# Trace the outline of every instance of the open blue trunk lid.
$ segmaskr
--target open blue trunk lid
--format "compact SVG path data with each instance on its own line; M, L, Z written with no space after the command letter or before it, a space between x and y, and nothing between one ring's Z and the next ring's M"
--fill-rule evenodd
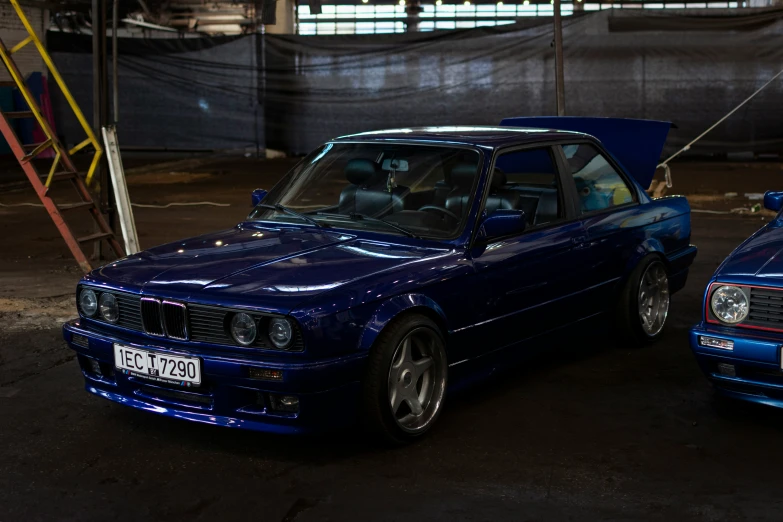
M543 117L516 117L503 119L500 125L505 126L550 129L581 132L596 137L632 177L645 189L650 185L660 158L669 130L672 126L671 122L649 120L614 118L576 117Z

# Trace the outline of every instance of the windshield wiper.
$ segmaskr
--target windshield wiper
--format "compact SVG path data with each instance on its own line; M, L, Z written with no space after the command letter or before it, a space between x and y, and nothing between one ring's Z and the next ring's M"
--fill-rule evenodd
M355 221L359 221L364 220L375 223L381 223L386 225L400 232L409 237L416 239L422 239L420 237L409 230L403 227L393 223L389 222L363 214L357 213L350 213L346 215L352 220Z
M271 205L267 204L258 204L257 207L266 208L266 209L275 210L297 217L310 223L317 227L321 228L325 228L324 224L318 222L318 221L311 217L280 204Z
M360 221L365 220L370 222L383 224L400 232L409 237L417 239L423 239L411 231L399 225L363 214L359 213L349 213L345 214L322 212L318 211L317 214L323 216L346 217L353 221Z

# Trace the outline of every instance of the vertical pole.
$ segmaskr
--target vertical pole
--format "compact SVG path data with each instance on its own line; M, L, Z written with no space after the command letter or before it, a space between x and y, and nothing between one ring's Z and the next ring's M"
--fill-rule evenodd
M98 136L102 136L102 128L108 124L110 120L110 107L109 76L109 60L107 44L108 27L107 14L108 16L109 3L105 0L101 1L100 31L101 53L101 115L99 132ZM101 198L102 206L107 217L108 224L112 231L116 230L116 211L113 199L113 191L111 178L107 160L105 154L101 160L101 175L102 183Z
M114 0L113 4L112 19L112 78L113 100L113 123L116 125L119 119L119 108L118 85L118 37L117 33L118 29L118 8L119 0Z
M91 11L92 33L93 71L93 130L96 136L101 136L101 95L102 91L101 80L101 63L103 38L100 31L101 5L101 0L92 0ZM99 184L101 195L98 206L100 211L104 213L103 200L103 195L106 189L105 184L104 173L100 162L95 171ZM102 241L95 241L93 256L96 260L102 259ZM96 231L100 231L97 227L96 223Z
M95 136L102 136L102 127L107 124L109 109L107 49L106 41L107 31L107 2L103 0L92 0L93 60L93 124ZM101 213L106 214L108 224L111 229L115 230L115 213L110 201L111 183L104 155L97 166L96 173L98 177L100 188L99 206ZM98 261L104 258L101 241L95 241L94 256Z
M420 14L423 10L420 0L406 0L405 11L407 16L406 19L406 32L419 32Z
M556 99L556 108L558 116L565 116L564 76L563 59L562 25L561 12L561 4L560 0L553 0L554 20L554 36L555 58Z

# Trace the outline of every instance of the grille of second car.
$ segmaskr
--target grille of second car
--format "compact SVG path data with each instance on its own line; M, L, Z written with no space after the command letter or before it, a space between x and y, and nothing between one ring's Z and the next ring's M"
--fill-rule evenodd
M779 290L760 288L750 288L750 308L748 317L743 323L755 326L760 326L778 329L783 329L783 292Z

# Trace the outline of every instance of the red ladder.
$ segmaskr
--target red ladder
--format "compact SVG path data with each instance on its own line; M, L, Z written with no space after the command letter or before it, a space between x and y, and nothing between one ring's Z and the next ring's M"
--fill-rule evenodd
M22 76L4 44L0 39L0 55L15 82L1 82L20 89L31 110L22 112L0 112L0 130L37 194L82 270L87 272L93 269L88 257L82 249L82 245L105 240L118 258L125 255L122 247L98 208L82 178L75 167L68 152L58 140L25 83L21 80ZM33 145L22 145L9 121L17 118L35 118L38 122L48 139L41 143ZM80 237L75 236L63 216L63 212L87 208L96 226L94 232ZM78 201L58 206L49 195L49 184L60 181L71 181L79 197ZM55 152L55 159L48 175L42 177L36 169L32 161L40 152L52 148Z

